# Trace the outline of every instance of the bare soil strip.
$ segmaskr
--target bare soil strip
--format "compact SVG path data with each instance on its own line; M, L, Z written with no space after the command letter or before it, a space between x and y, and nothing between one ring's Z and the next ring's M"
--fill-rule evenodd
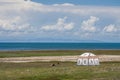
M4 58L0 58L0 62L8 62L17 63L30 62L44 62L57 61L66 62L64 61L76 62L79 57L80 59L79 55L74 55L76 56L47 56L33 57L18 57ZM120 62L120 55L98 55L98 57L101 63L102 62L114 62L115 61Z

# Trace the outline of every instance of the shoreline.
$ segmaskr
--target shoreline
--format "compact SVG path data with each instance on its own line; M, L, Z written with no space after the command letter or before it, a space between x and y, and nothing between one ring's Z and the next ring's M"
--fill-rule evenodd
M116 51L114 50L120 51L120 49L34 49L36 50L32 49L34 50L0 50L0 52L1 52L5 51L3 52L10 51L88 51L86 50L93 51L99 50L104 51L109 51L107 50L112 51Z

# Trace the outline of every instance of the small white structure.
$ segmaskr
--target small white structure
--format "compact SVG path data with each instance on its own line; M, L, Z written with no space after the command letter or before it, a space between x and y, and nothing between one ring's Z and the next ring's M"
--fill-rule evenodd
M77 65L100 65L98 57L92 53L84 53L81 55L80 56L77 60Z

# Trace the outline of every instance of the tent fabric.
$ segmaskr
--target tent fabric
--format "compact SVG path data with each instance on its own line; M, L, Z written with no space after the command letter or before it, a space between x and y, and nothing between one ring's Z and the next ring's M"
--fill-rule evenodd
M99 62L99 60L97 56L92 53L84 53L81 55L80 56L77 60L77 65L100 65Z

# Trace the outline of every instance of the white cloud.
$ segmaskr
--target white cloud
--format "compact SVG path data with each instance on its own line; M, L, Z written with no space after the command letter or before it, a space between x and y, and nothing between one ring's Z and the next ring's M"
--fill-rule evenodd
M63 4L53 4L53 6L67 6L65 7L69 6L67 7L74 6L76 5L69 3L65 3Z
M26 0L24 0L0 0L0 2L22 2Z
M58 12L56 13L68 14L72 14L78 16L88 16L95 15L99 16L108 17L110 16L116 18L116 19L120 19L120 15L119 17L120 11L120 7L110 7L94 6L86 6L76 5L68 3L60 4L47 5L39 3L34 2L27 0L29 1L19 0L4 0L6 1L0 0L0 2L5 2L4 4L0 6L0 11L1 15L0 16L1 16L5 15L3 14L10 15L8 14L13 12L14 15L16 13L22 15L24 14L22 13L27 14L28 14L32 12L43 13L48 14L52 12L54 13ZM11 2L11 4L7 4L10 2Z
M7 31L18 32L16 31L20 32L18 31L24 31L22 32L27 31L28 31L28 28L30 31L30 24L26 23L24 23L24 22L20 16L16 16L16 17L11 20L12 19L3 19L5 20L1 19L0 20L0 31Z
M67 17L63 17L65 18L60 18L58 19L56 24L43 26L40 28L43 30L49 31L50 30L56 30L60 31L67 30L72 30L74 27L74 23L73 22L67 23L66 22Z
M103 31L108 32L116 32L118 30L116 26L112 24L109 25L104 27Z
M12 4L2 5L0 9L1 10L15 10L20 12L20 10L26 10L30 11L28 10L43 12L47 13L50 12L57 12L73 14L82 15L94 15L98 14L101 15L101 14L105 15L106 14L107 16L109 12L109 15L113 16L114 13L114 16L119 17L120 11L120 7L106 7L90 6L86 6L76 5L68 3L61 4L45 5L40 3L36 3L28 0L29 1L19 0L12 0L8 1L8 0L5 0L6 3L7 1L9 2L11 1L12 2Z
M92 16L90 16L90 19L83 21L81 25L81 29L85 31L94 32L96 31L95 22L99 20L99 18Z

